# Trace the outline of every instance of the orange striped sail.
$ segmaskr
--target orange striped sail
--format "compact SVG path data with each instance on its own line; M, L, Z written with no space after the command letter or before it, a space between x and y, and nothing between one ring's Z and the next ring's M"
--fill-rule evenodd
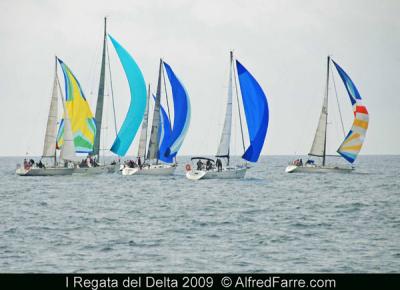
M349 96L351 103L353 107L354 119L352 126L349 132L337 151L341 156L349 162L352 163L355 161L362 147L366 134L368 128L369 120L369 116L367 108L362 103L362 99L356 87L353 82L343 69L339 65L333 61L334 64L345 86Z

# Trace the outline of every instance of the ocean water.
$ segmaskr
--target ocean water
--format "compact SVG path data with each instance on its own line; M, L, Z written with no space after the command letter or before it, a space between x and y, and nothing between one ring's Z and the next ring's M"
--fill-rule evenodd
M18 177L14 173L16 163L21 163L21 158L0 158L0 272L234 272L398 272L400 268L400 156L360 156L355 172L348 174L285 174L284 170L291 156L264 156L247 174L244 180L208 180L193 182L184 178L184 167L189 157L178 158L179 165L175 176L161 178L137 176L124 177L118 174L109 174L89 176L40 177Z

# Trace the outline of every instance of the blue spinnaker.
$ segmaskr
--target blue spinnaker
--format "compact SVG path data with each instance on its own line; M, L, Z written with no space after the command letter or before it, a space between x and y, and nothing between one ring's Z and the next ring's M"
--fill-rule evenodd
M250 145L246 150L242 157L244 159L251 162L257 162L262 150L267 131L269 119L269 113L267 99L261 87L254 77L247 70L240 62L236 60L237 70L245 113L249 135Z
M141 70L128 52L112 37L108 34L118 55L128 81L130 90L131 100L127 114L123 123L111 148L111 151L120 156L124 156L128 150L138 130L144 115L146 104L146 85Z
M171 133L172 131L170 121L166 112L162 105L160 106L161 116L161 120L160 118L161 127L160 125L161 130L159 130L159 160L160 160L167 163L172 163L173 161L173 157L171 156L166 156L166 152L168 148L171 141ZM155 99L155 97L153 94L153 98Z
M177 77L171 68L168 64L164 62L164 66L166 70L171 86L172 90L174 105L174 120L171 135L170 141L165 151L165 157L175 157L183 142L189 126L191 113L189 97L183 85Z
M360 94L359 93L357 88L351 79L347 74L336 62L332 60L344 84L348 93L352 105L354 105L357 101L362 99Z

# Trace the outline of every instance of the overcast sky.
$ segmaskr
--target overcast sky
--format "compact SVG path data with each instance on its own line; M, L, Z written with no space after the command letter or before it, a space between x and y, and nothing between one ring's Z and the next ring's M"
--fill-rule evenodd
M107 1L1 0L0 5L1 60L0 71L0 156L23 155L27 152L33 155L41 155L54 73L54 54L64 60L78 78L94 113L97 91L103 29L103 16L109 16L109 31L132 55L142 69L146 82L156 83L159 58L163 57L168 62L185 85L191 99L192 117L189 130L180 152L183 155L214 154L219 141L225 108L229 62L229 51L233 49L236 56L257 79L267 95L270 108L270 124L262 154L306 154L310 148L320 113L326 77L326 58L329 53L352 78L359 90L370 113L370 125L361 154L400 154L400 16L400 1L392 0L294 1L237 1L175 0ZM129 104L128 86L116 54L110 45L111 68L117 111L117 124L121 125ZM331 82L329 129L329 150L334 151L343 138L339 125L335 92ZM352 120L351 106L340 79L334 71L339 101L341 105L346 131L350 128ZM240 154L239 133L234 133L234 150ZM104 142L111 146L113 132L108 132ZM111 113L106 113L106 122L110 123ZM136 142L128 153L134 154Z

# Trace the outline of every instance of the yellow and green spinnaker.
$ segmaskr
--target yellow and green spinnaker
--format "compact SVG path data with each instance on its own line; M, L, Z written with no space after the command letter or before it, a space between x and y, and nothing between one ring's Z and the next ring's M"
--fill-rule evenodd
M73 135L74 139L75 151L78 153L91 153L93 150L94 140L96 133L96 124L91 110L78 81L72 72L62 60L58 59L64 75L66 98L66 104L68 115L71 121ZM57 138L57 148L61 148L63 144L64 126L64 119L62 119L60 125Z

